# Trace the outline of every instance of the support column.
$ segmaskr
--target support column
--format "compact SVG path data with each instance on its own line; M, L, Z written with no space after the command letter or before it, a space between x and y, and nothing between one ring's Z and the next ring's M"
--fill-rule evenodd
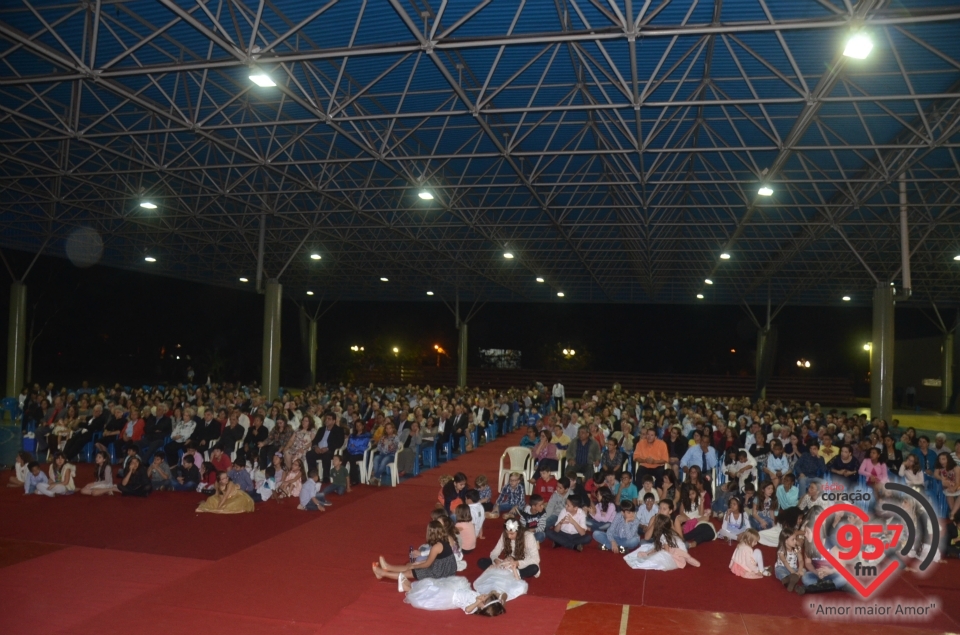
M757 339L756 366L756 383L754 399L766 399L766 389L773 372L777 342L777 329L771 325L758 330Z
M22 389L25 380L24 374L25 351L27 346L26 333L26 285L21 282L15 281L11 283L10 298L10 307L8 329L8 355L7 366L6 397L17 397Z
M268 279L265 285L265 298L262 361L262 394L267 400L272 400L279 395L279 376L281 337L281 314L282 286L277 279Z
M458 387L465 387L467 383L468 338L468 324L465 322L459 322L459 328L458 372Z
M894 340L894 288L885 285L875 288L873 295L872 347L871 354L871 418L879 417L889 424L892 420L893 400Z
M315 385L317 380L317 350L318 346L317 331L317 320L309 319L308 342L307 347L309 366L310 378L311 386Z
M944 334L942 354L942 366L941 379L942 391L941 410L946 413L951 405L953 394L953 378L954 372L953 367L955 339L953 331Z

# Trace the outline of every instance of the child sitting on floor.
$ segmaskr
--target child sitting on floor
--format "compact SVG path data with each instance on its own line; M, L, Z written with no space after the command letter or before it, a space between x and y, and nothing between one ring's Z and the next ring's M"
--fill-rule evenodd
M727 512L724 514L720 531L718 533L718 538L725 538L729 541L736 540L745 531L750 528L749 520L742 510L740 499L735 496L729 499Z
M470 512L475 532L477 539L483 539L483 526L485 518L485 510L481 500L479 491L475 489L470 489L465 492L465 497L467 500L467 505Z
M685 568L687 564L696 567L700 566L699 561L692 557L685 549L680 546L683 542L683 537L674 529L673 524L669 516L660 514L653 520L653 530L651 538L653 542L654 549L645 553L649 555L657 551L667 551L673 559L678 568Z
M483 507L484 511L488 512L493 510L492 495L492 490L485 475L481 474L475 478L475 488L479 495L479 502Z
M458 540L461 551L465 554L473 551L476 547L476 542L477 538L472 516L468 505L461 505L456 508L455 516L457 521L455 525L458 533Z
M737 547L728 566L734 574L745 579L758 579L771 574L764 568L762 552L757 548L760 539L758 531L748 528L739 534Z
M557 480L551 470L543 467L539 472L539 477L531 480L534 486L533 493L539 495L545 500L550 500L557 487Z
M308 511L326 511L327 504L322 494L318 493L319 475L318 470L314 469L309 471L307 479L302 484L299 493L299 502L298 509Z
M786 587L789 592L795 592L800 595L804 594L805 588L801 581L801 577L803 573L803 556L798 546L796 530L791 527L783 526L780 533L775 570L774 572L778 580Z
M453 480L453 476L446 474L439 477L440 490L438 494L438 501L437 506L440 508L444 508L446 503L444 494L444 490L445 486Z
M518 473L514 472L509 475L509 482L500 492L495 505L495 511L502 515L508 515L515 508L524 506L525 500L525 487L522 481L522 476Z
M654 503L659 503L659 494L654 486L655 482L653 475L645 475L642 480L641 488L638 494L638 501L643 501L647 494L652 494L654 497Z
M349 472L343 464L342 456L338 455L334 455L331 460L330 478L331 482L322 489L321 493L324 497L330 493L335 493L340 496L350 492Z
M637 517L639 520L639 535L643 537L651 523L659 511L659 504L655 502L655 492L649 493L643 495L643 504L637 510Z

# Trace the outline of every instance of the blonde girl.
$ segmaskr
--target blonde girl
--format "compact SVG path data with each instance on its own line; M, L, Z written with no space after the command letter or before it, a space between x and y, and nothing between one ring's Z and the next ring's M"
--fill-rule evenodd
M738 538L738 544L729 564L729 568L735 575L747 579L759 579L765 576L769 576L770 572L764 568L762 552L757 548L760 538L756 530L749 528L742 532Z

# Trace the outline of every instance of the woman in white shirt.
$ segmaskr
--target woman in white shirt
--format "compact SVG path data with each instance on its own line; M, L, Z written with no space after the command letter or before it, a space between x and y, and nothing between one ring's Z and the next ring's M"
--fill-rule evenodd
M924 485L924 474L920 467L917 457L912 454L908 454L905 459L899 470L899 475L904 478L907 485L919 491L923 491Z

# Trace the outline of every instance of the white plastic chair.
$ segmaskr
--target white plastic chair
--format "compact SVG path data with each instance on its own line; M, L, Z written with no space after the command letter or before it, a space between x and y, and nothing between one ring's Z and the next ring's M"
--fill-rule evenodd
M564 475L564 471L566 466L566 460L565 456L566 450L561 449L557 451L557 468L554 474L555 478L559 479Z
M375 448L371 452L368 448L369 456L369 460L367 460L367 454L365 453L364 471L366 474L366 478L365 483L369 483L371 478L373 477L373 457L379 453ZM399 451L394 454L394 458L390 466L390 472L391 486L396 487L399 481L398 463Z
M505 483L508 482L510 473L515 472L522 473L528 494L532 491L532 486L528 481L532 477L533 461L532 453L529 448L518 446L514 446L506 449L500 459L500 467L498 481L498 490L502 490ZM504 459L508 459L508 463L505 468Z

